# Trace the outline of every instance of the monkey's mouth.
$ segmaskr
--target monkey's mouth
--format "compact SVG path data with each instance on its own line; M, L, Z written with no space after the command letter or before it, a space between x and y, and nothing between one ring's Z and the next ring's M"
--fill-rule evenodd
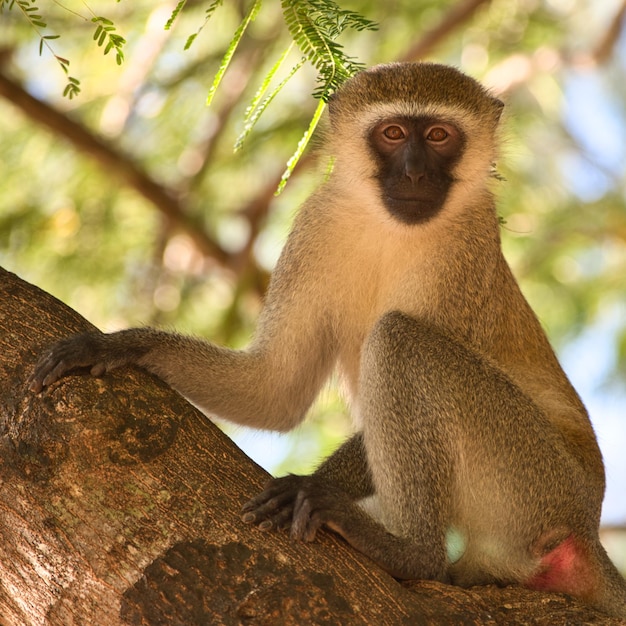
M394 196L388 195L384 198L386 202L397 203L395 202L413 204L417 207L423 203L427 203L432 202L432 198L422 197L418 195L396 195Z
M383 199L386 207L393 217L406 224L415 224L424 222L431 219L442 209L445 198L433 198L432 194L428 195L411 194L403 195L395 194L392 196L386 193Z

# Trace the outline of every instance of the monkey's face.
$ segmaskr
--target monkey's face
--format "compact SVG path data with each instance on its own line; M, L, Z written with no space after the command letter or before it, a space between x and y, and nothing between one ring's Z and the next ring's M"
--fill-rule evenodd
M422 223L434 217L443 207L454 179L453 170L463 153L466 141L463 132L453 123L430 116L397 116L383 119L374 124L368 134L368 143L377 164L376 178L378 182L382 201L387 210L397 219L406 224Z
M344 207L368 208L368 214L382 212L399 226L411 226L424 223L444 214L451 219L484 203L497 154L497 130L503 104L473 79L448 66L425 63L403 63L379 66L360 72L344 83L329 101L330 125L328 139L329 152L334 158L333 193L347 198Z

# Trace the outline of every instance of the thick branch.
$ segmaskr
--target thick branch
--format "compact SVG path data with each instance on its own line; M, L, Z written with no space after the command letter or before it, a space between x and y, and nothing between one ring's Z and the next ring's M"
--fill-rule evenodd
M334 536L324 532L311 544L293 543L286 533L264 533L239 521L239 506L262 487L266 474L242 454L213 424L158 380L135 368L115 371L100 379L77 375L67 377L38 396L29 392L27 378L43 346L59 337L94 327L55 299L0 268L0 622L7 626L45 626L195 624L299 626L303 624L358 625L437 624L490 625L619 624L563 596L529 591L516 587L463 589L433 582L413 582L401 585Z

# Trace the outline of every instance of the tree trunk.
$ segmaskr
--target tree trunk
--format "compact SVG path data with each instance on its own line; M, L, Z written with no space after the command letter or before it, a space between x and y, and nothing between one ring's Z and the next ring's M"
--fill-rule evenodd
M28 390L27 378L43 346L61 337L92 328L89 323L55 299L0 268L0 623L4 626L47 625L103 625L316 624L543 624L616 623L563 596L543 594L514 587L462 589L433 582L398 583L331 533L324 533L312 544L293 543L286 533L264 533L240 522L240 505L261 489L267 474L244 455L217 427L162 382L138 369L122 369L99 379L79 375L67 377L37 396Z

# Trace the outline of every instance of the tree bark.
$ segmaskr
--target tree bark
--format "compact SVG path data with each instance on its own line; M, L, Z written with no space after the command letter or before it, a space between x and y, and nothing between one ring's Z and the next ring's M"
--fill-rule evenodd
M240 505L260 490L267 474L244 455L215 425L159 380L138 369L123 369L99 379L79 375L67 377L37 396L29 392L27 378L43 346L63 336L93 328L88 322L54 298L0 268L0 623L4 626L51 625L136 625L335 624L339 625L436 624L619 624L563 596L534 592L515 587L462 589L433 582L398 583L329 532L311 544L293 543L286 533L264 533L239 521Z

